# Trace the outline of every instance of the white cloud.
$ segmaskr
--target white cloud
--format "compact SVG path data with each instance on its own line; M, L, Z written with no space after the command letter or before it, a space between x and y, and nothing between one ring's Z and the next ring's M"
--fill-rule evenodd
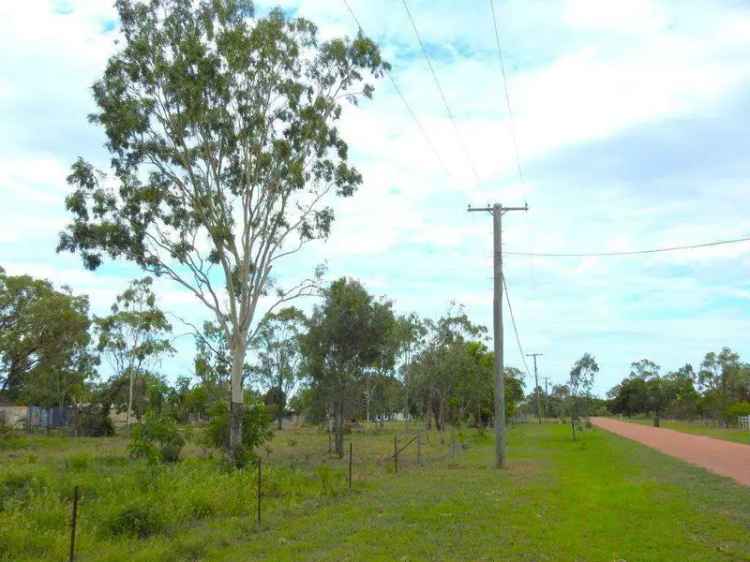
M601 31L611 31L631 33L638 33L659 31L664 29L669 21L665 11L659 3L653 0L629 0L625 2L609 2L598 0L566 0L564 11L564 22L573 27Z
M465 303L475 320L490 324L492 229L489 217L465 213L466 203L530 204L530 213L506 216L504 238L505 250L572 251L628 250L696 242L740 235L750 197L745 173L727 171L708 162L695 164L715 179L708 183L678 174L683 163L664 160L658 150L644 150L633 166L656 169L658 177L645 184L597 162L581 163L571 176L562 165L547 176L544 160L603 145L624 134L642 135L651 128L705 120L719 124L750 83L750 14L742 6L699 1L679 4L638 0L617 3L578 0L556 3L502 2L497 8L526 183L519 182L487 5L475 10L457 9L456 2L413 0L411 5L459 127L459 136L448 118L402 8L375 2L351 0L363 24L394 64L394 75L449 170L446 174L387 79L378 83L374 100L346 110L340 126L366 182L353 199L336 202L337 220L330 240L284 265L290 276L309 272L309 264L328 259L333 272L360 277L375 291L394 298L399 310L438 316L452 298ZM54 14L47 2L0 3L0 48L6 53L0 85L0 141L0 261L10 271L31 273L91 294L94 308L102 313L137 271L133 268L84 272L75 256L54 256L58 232L68 219L63 207L67 170L79 152L105 167L101 132L86 123L85 114L93 109L89 86L102 72L116 35L101 30L114 15L110 2L76 0L67 15ZM505 265L524 345L545 351L544 367L558 383L583 350L596 352L603 366L600 391L616 381L634 355L646 354L669 366L722 343L742 347L741 334L747 333L749 246L730 246L683 253L623 259L533 259L508 256ZM354 34L355 27L340 0L291 0L282 3L319 23L323 37ZM195 320L209 317L187 292L163 279L156 284L164 307ZM725 145L738 167L746 159L742 145ZM480 174L480 186L475 183L462 142ZM509 360L518 363L511 339L505 340ZM722 299L733 304L732 313L721 308ZM716 145L731 142L717 135ZM628 156L612 153L607 161Z

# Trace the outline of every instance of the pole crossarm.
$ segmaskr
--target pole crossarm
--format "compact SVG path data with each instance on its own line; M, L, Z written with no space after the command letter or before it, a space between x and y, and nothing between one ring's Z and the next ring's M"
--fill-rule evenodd
M472 207L470 204L467 208L467 212L484 212L493 213L497 210L499 210L503 213L510 211L522 211L527 212L529 209L528 204L526 204L522 207L505 207L499 204L493 205L488 205L484 207Z

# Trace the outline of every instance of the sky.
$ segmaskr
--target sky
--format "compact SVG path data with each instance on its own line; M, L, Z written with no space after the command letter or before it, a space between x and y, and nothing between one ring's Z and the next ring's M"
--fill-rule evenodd
M585 253L645 249L749 236L750 129L750 4L738 0L605 2L598 0L495 0L498 28L505 65L510 105L508 109L488 0L409 0L408 4L454 119L450 119L401 0L348 0L367 35L376 41L392 67L392 76L426 134L426 138L389 80L378 81L373 100L345 110L339 126L365 182L355 197L337 202L334 229L327 243L310 246L283 270L282 282L291 282L325 261L329 280L345 275L357 278L374 294L392 298L396 311L437 318L454 302L463 304L473 321L492 327L492 221L490 215L466 212L467 205L529 205L529 212L504 215L504 251ZM105 314L117 294L143 272L128 263L107 264L95 272L85 271L77 256L55 253L59 234L69 220L64 207L67 174L78 155L107 168L104 133L85 120L94 109L90 88L116 49L119 22L108 0L32 0L0 3L0 136L0 265L11 274L31 274L89 295L94 313ZM628 374L631 362L647 357L669 370L701 361L704 354L728 346L750 361L750 243L673 253L609 258L535 258L507 255L504 270L523 351L540 353L539 376L563 383L573 363L585 352L595 355L600 367L594 389L601 395ZM288 14L314 20L323 38L356 35L357 27L342 0L257 1L260 15L280 4ZM188 293L164 279L156 283L160 306L172 314L198 322L211 317ZM171 378L192 373L193 347L187 328L175 321L178 355L163 362L162 371ZM505 362L526 371L506 308ZM298 303L309 311L315 300Z

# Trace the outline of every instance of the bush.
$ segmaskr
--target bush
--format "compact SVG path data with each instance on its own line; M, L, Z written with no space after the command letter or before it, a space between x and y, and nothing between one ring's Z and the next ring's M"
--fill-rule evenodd
M242 450L236 461L241 466L255 459L254 449L260 446L271 438L272 434L271 425L272 420L263 404L256 401L245 405L242 426ZM210 421L207 429L206 436L209 445L216 448L229 449L229 409L226 402L219 402L212 408Z
M6 424L4 419L0 417L0 450L8 450L22 448L28 445L27 439L17 434L10 426Z
M750 402L746 401L741 401L733 404L728 407L726 412L728 418L735 418L750 415ZM736 419L732 420L736 422Z
M80 409L78 423L78 428L81 435L93 437L102 437L114 435L114 427L111 419L109 416L109 408L98 404L93 404Z
M88 468L91 461L91 457L87 454L76 454L78 455L73 455L65 459L65 465L66 469L72 472L80 472L84 471Z
M131 434L131 442L128 448L132 458L146 458L150 463L163 462L177 462L185 442L184 438L180 434L173 419L169 417L151 413L145 416L143 424L136 425Z
M117 512L104 524L109 533L116 536L121 535L136 537L143 539L163 531L163 522L157 513L150 506L134 505L130 505Z
M326 465L321 465L316 468L316 472L321 481L321 496L337 496L344 487L344 477L342 473L335 471L330 467Z
M8 503L12 501L21 502L26 502L35 491L40 491L46 486L46 482L31 474L14 474L12 473L5 476L0 483L0 511L3 511Z

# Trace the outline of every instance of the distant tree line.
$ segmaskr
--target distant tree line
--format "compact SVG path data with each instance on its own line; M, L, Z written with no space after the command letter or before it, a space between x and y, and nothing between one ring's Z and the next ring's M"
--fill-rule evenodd
M438 320L395 314L391 300L373 296L355 279L341 278L322 289L320 302L308 315L293 306L270 312L261 321L242 372L247 413L265 411L245 428L253 432L266 417L275 419L278 429L290 409L313 423L331 422L337 453L343 454L343 434L353 421L385 421L397 417L423 420L427 428L442 429L465 422L481 428L493 422L494 356L488 349L486 329L471 322L461 307L453 304ZM0 395L7 400L47 407L72 406L77 410L76 430L82 434L105 435L113 432L110 413L126 413L128 423L141 424L148 415L165 416L179 423L226 417L231 387L232 355L221 328L208 321L195 336L194 371L169 382L159 371L162 359L174 354L172 327L158 305L151 278L135 279L115 300L107 316L91 315L87 298L65 289L56 290L50 282L0 273ZM512 366L506 369L506 416L513 416L524 397L522 373Z
M653 415L654 425L658 426L662 417L681 419L708 419L723 425L735 424L738 416L750 415L750 364L741 361L737 353L726 347L719 352L707 352L697 369L690 364L663 374L661 367L652 361L644 359L632 363L630 374L607 393L609 411L627 416L642 415Z

